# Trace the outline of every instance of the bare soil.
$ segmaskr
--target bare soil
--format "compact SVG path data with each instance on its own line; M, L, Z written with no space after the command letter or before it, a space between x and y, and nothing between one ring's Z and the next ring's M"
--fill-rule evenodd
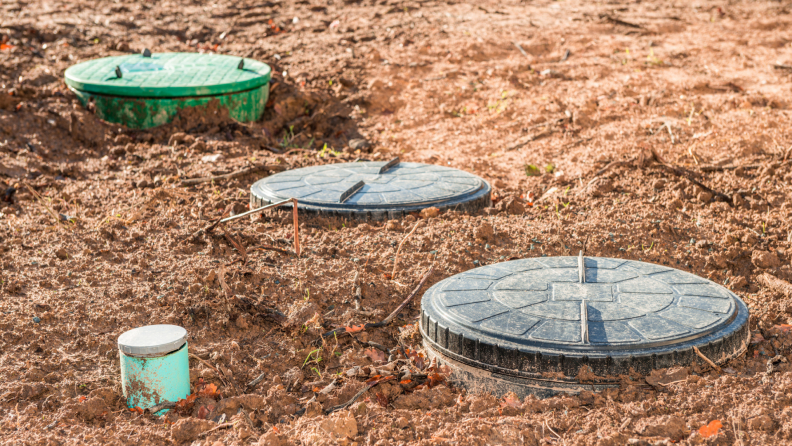
M355 1L34 1L4 0L0 8L0 438L4 444L475 444L621 445L626 444L792 444L791 345L792 171L790 97L792 86L792 16L784 2L583 2L578 0L517 2ZM587 255L619 257L666 264L710 278L738 293L750 307L753 338L746 354L715 371L705 367L665 370L600 394L518 400L466 393L441 381L444 370L422 362L412 351L422 349L416 326L420 295L388 326L333 338L317 349L311 343L326 330L381 320L400 304L433 264L435 269L426 286L473 267L514 258L576 254L585 245ZM276 210L254 220L242 219L191 239L230 205L235 213L246 210L250 185L268 171L182 188L179 180L223 174L266 163L273 170L360 159L381 160L398 155L403 160L446 165L474 172L492 183L497 204L479 215L452 213L412 216L400 222L364 223L322 218L300 218L302 257L293 256L291 214ZM255 58L273 66L272 95L262 122L238 125L217 114L192 109L162 128L138 132L98 121L62 83L66 67L93 58L143 50L215 52ZM163 418L128 410L122 400L116 339L129 328L156 323L176 323L188 329L193 390L200 398ZM376 384L347 409L323 415L365 387ZM419 220L423 223L401 248L395 277L391 277L398 245ZM220 397L204 390L216 384Z

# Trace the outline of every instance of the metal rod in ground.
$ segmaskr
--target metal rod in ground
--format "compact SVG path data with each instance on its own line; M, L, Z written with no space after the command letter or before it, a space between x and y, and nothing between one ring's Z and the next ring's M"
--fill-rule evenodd
M293 213L294 235L294 247L297 257L300 257L301 250L300 245L299 233L298 210L298 201L296 198L292 198L293 206Z
M223 223L247 216L264 210L282 205L293 201L294 200L290 198L282 201L261 207L245 212L241 214L235 215L221 220L220 223Z

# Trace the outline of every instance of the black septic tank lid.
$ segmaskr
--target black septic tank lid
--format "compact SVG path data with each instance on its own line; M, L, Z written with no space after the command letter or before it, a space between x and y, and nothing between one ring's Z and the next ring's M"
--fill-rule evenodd
M522 396L529 394L548 396L562 392L575 393L585 390L595 391L618 385L616 376L636 372L647 375L654 369L704 363L695 349L716 363L722 363L746 350L749 340L748 309L741 299L724 287L701 277L665 266L630 260L590 257L551 257L516 260L477 268L440 281L425 293L422 300L421 329L429 354L452 366L456 381L469 388L498 394L513 391ZM592 372L603 379L590 379L591 374L581 372Z
M490 185L483 179L463 171L447 167L414 163L402 163L397 157L389 161L345 163L308 167L283 172L260 180L251 187L251 207L258 207L291 198L297 198L299 211L360 219L381 220L399 218L410 212L416 212L429 207L473 212L490 205Z

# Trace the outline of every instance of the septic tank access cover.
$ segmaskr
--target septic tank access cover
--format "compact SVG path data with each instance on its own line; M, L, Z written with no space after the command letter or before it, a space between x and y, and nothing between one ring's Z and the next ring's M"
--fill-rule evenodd
M120 351L127 355L139 357L154 356L162 356L173 351L177 350L187 342L187 331L182 327L164 324L139 327L125 332L118 337L118 344Z
M619 385L616 376L637 372L647 376L654 369L703 363L694 348L716 363L721 363L744 352L749 340L748 309L741 299L724 287L698 276L664 266L636 261L581 256L523 259L480 267L443 280L427 290L422 299L421 331L430 354L451 366L458 381L470 389L502 394L512 390L522 397L528 394L548 396L562 392L575 393L585 390L593 391ZM591 373L603 379L591 379Z
M188 53L153 53L146 50L141 54L108 57L83 62L66 69L65 82L85 105L92 101L95 105L97 114L101 119L135 128L146 128L168 123L182 107L204 105L216 99L220 108L228 109L230 117L243 122L256 120L260 118L268 97L271 71L268 65L254 60L227 55Z
M447 167L414 163L402 163L397 157L389 161L345 163L308 167L279 173L256 182L251 189L251 207L258 207L291 198L297 198L299 211L362 219L380 220L398 218L408 213L432 207L472 212L489 206L491 187L485 180L466 172Z

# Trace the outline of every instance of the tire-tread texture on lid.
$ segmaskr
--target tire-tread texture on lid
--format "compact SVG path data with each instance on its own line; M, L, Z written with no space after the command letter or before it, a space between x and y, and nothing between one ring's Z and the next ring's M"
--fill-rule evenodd
M260 180L251 187L251 207L256 208L290 198L298 198L298 210L303 213L359 220L378 220L397 219L429 207L436 207L441 210L455 210L474 213L491 205L491 187L485 180L463 171L451 168L414 163L401 163L383 173L379 171L388 162L359 162L316 166L283 172ZM347 198L346 191L355 192ZM360 187L361 180L365 184Z

